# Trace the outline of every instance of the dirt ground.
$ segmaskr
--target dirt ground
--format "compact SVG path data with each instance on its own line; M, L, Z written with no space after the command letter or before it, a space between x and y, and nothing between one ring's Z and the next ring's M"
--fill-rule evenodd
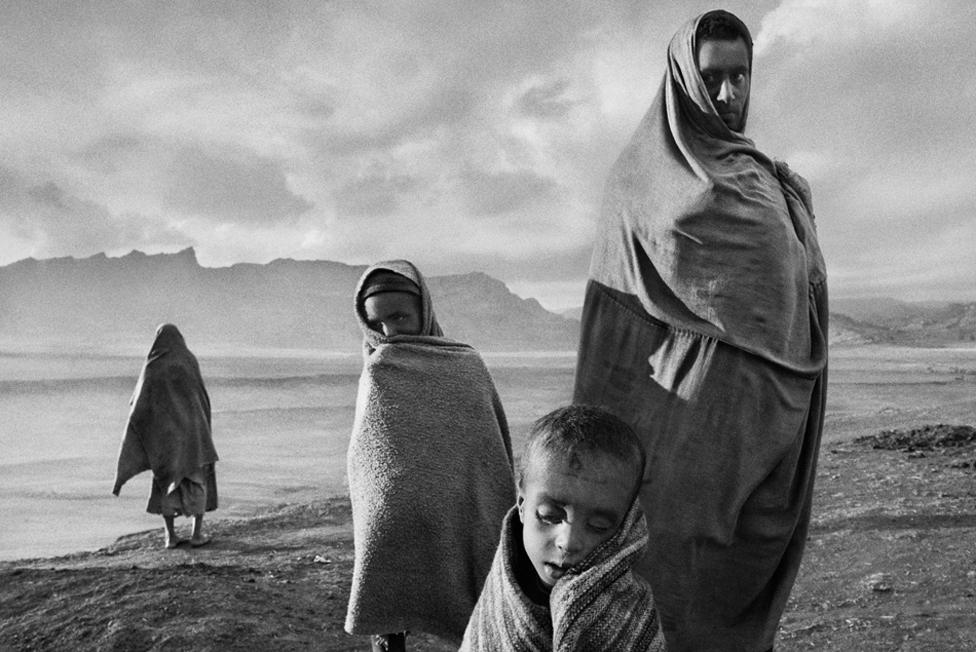
M103 550L55 558L0 563L0 650L367 650L369 641L342 632L352 561L350 510L346 498L335 498L307 505L284 505L257 519L209 521L214 543L202 548L161 549L162 529L126 536ZM777 650L976 650L976 440L971 431L921 426L914 431L880 432L872 438L823 446L807 554L777 639ZM453 647L430 637L412 636L408 641L412 650L449 650Z

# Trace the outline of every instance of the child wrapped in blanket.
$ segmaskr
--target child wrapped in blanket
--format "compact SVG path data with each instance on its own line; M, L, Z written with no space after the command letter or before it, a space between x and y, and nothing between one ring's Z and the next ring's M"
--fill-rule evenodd
M639 440L628 425L603 409L578 405L557 409L535 422L519 465L518 499L505 518L500 542L488 579L466 629L461 650L499 652L620 650L629 652L665 649L649 585L630 568L644 553L648 538L645 520L636 497L644 475L645 454Z
M458 644L490 567L502 519L515 498L511 448L507 422L493 382L479 354L471 347L444 337L434 315L430 294L421 273L408 261L380 262L365 271L356 289L355 308L364 336L364 364L358 391L355 420L347 458L355 547L354 571L345 625L347 633L372 635L373 650L404 650L406 631L424 631Z

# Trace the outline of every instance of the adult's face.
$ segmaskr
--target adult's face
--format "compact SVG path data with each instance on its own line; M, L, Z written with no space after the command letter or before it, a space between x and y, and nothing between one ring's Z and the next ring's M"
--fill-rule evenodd
M697 58L698 68L716 112L730 130L740 132L744 127L744 119L750 88L749 56L747 46L742 38L734 40L722 40L706 39L699 44Z

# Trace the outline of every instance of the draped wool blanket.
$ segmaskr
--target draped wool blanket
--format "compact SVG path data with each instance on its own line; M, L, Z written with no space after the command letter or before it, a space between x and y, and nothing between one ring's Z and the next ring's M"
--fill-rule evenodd
M406 274L422 289L423 334L385 337L364 324L359 300L356 305L364 335L364 365L359 386L354 425L347 456L349 487L353 513L355 559L345 627L351 634L379 634L410 630L428 632L458 643L489 569L502 519L515 497L508 425L493 382L479 354L472 347L443 337L431 312L429 293L418 271L396 260L367 270L362 279L378 267Z
M618 532L557 581L551 592L548 605L535 604L520 586L519 572L535 572L525 558L517 509L513 507L506 516L500 541L488 579L466 629L461 650L469 652L582 652L616 650L632 652L665 650L649 585L632 571L631 567L643 554L647 541L647 531L644 518L635 502ZM523 577L522 582L533 581Z
M187 347L182 335L173 324L163 324L157 330L153 344L140 373L130 404L130 411L119 454L113 494L118 495L123 484L142 471L151 470L159 485L168 493L174 491L183 479L199 473L204 465L218 460L211 433L211 409L209 397L203 382L197 359Z
M636 567L651 583L668 646L672 650L764 650L770 647L800 563L809 517L826 391L827 292L825 266L817 241L808 184L784 164L772 161L740 133L729 130L713 108L695 62L695 30L700 16L680 29L669 46L667 70L660 89L638 129L610 173L584 302L574 401L605 407L627 421L642 439L649 457L640 501L646 508L650 538L648 554Z

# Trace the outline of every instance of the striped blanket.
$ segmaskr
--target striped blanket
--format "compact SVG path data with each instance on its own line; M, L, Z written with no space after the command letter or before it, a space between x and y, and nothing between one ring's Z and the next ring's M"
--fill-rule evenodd
M506 515L500 542L487 581L467 627L461 651L520 652L618 650L632 652L665 650L649 585L630 570L632 564L643 556L647 541L647 530L643 514L635 502L617 534L592 552L586 559L560 579L553 588L548 605L539 605L530 600L519 584L518 575L521 569L533 572L526 559L521 540L521 524L515 507Z

